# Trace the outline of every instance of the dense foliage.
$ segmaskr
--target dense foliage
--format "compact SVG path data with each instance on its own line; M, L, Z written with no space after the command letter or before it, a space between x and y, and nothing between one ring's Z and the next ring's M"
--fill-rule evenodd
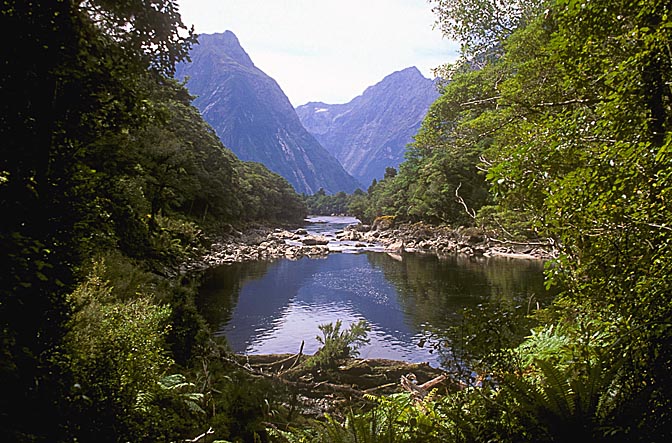
M316 215L344 215L348 214L359 215L357 209L354 205L361 199L364 199L364 209L368 203L366 199L366 194L360 189L355 190L352 195L341 192L331 195L327 194L322 188L318 192L313 195L304 195L303 199L306 205L309 214Z
M405 218L426 218L433 222L495 224L503 235L525 232L553 239L562 255L547 271L548 282L562 288L553 306L536 314L539 324L523 342L497 343L493 350L484 347L497 324L473 314L465 336L472 345L462 349L461 362L469 369L477 368L479 376L463 378L465 389L447 397L414 402L402 397L383 399L372 411L349 416L345 421L330 419L305 430L277 434L285 441L621 441L664 442L672 437L671 395L672 289L669 276L672 271L672 206L670 200L672 169L672 14L668 1L553 0L433 0L439 25L447 35L463 41L463 58L441 71L450 81L432 107L399 173L373 185L367 204L370 211Z
M309 214L318 215L350 215L356 217L365 223L370 223L377 217L385 213L388 208L379 209L382 203L381 200L389 200L389 204L392 204L392 197L380 197L381 189L397 175L396 169L387 166L384 177L380 183L374 179L367 193L358 188L351 194L340 192L332 195L328 194L322 189L313 195L304 195L303 199Z
M201 246L203 228L215 229L222 223L301 221L305 207L286 181L259 165L240 162L219 141L194 108L184 87L171 79L176 62L184 59L197 37L182 24L175 0L74 1L56 0L48 2L5 1L0 8L0 23L7 32L1 51L0 94L0 199L4 213L0 225L3 271L0 275L0 424L1 441L111 441L174 440L196 435L206 415L195 404L202 394L174 371L192 372L189 366L207 343L207 336L193 303L194 287L168 276L176 275L177 266Z

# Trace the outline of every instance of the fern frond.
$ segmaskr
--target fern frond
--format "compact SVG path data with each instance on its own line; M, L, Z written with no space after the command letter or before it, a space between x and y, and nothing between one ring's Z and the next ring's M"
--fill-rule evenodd
M186 377L182 374L175 374L167 375L163 377L158 381L159 385L162 389L169 390L178 390L189 387L190 388L195 387L194 384L186 381Z
M545 381L541 392L546 402L547 406L552 412L560 417L569 417L573 415L575 411L575 406L574 401L575 395L570 384L568 374L563 372L548 361L538 360L536 363L542 371Z

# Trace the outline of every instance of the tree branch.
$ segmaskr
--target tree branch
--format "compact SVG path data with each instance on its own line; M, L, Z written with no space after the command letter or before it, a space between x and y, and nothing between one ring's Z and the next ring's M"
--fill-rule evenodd
M476 219L476 214L475 210L471 209L469 209L466 203L463 198L459 195L459 191L462 185L462 183L460 182L455 192L455 195L458 203L460 203L464 208L466 212L472 219Z
M598 101L594 99L573 99L561 102L554 102L538 103L531 106L536 107L549 107L564 106L572 104L576 104L595 103Z
M185 439L184 442L187 443L195 443L209 435L214 434L214 430L211 426L207 431L203 433L192 439Z
M494 101L495 101L501 98L501 96L494 96L496 97L491 97L484 99L470 101L468 102L460 103L460 106L465 107L473 105L477 105L487 103Z

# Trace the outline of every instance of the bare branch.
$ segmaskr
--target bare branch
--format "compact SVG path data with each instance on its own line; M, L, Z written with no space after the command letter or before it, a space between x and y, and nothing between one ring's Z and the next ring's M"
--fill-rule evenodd
M672 228L671 228L668 226L651 223L647 223L648 226L665 230L672 231Z
M541 246L545 247L552 246L556 243L551 238L547 238L547 242L532 242L534 241L526 242L522 242L507 240L501 240L493 238L488 238L488 240L494 242L502 244L514 245L521 246Z
M466 212L472 219L476 219L476 214L475 210L469 208L463 198L459 195L459 191L462 185L461 181L455 192L455 195L458 203L460 203L464 208Z
M564 106L574 104L596 103L598 100L590 99L574 99L561 102L556 102L538 103L532 106L539 107L547 107Z
M209 435L214 434L214 430L211 426L207 431L203 433L192 439L185 439L184 442L187 443L195 443Z
M481 154L479 157L479 161L485 165L486 167L490 167L494 164L491 161L487 160L487 158L483 155Z
M498 126L488 131L479 134L479 137L484 137L489 136L489 135L494 133L508 125L521 116L516 115L510 118L509 119Z
M473 105L478 105L498 100L502 97L500 96L496 96L494 97L490 97L485 99L475 100L467 102L461 103L460 106L465 107Z

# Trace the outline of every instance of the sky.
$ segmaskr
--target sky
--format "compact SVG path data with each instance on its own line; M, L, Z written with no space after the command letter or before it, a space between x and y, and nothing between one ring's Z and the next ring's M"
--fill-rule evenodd
M188 26L194 25L197 33L233 32L256 66L277 81L295 107L313 100L332 104L346 103L393 72L415 65L427 78L433 78L432 69L456 59L460 45L444 38L439 30L433 28L435 17L427 0L178 0L183 22Z

